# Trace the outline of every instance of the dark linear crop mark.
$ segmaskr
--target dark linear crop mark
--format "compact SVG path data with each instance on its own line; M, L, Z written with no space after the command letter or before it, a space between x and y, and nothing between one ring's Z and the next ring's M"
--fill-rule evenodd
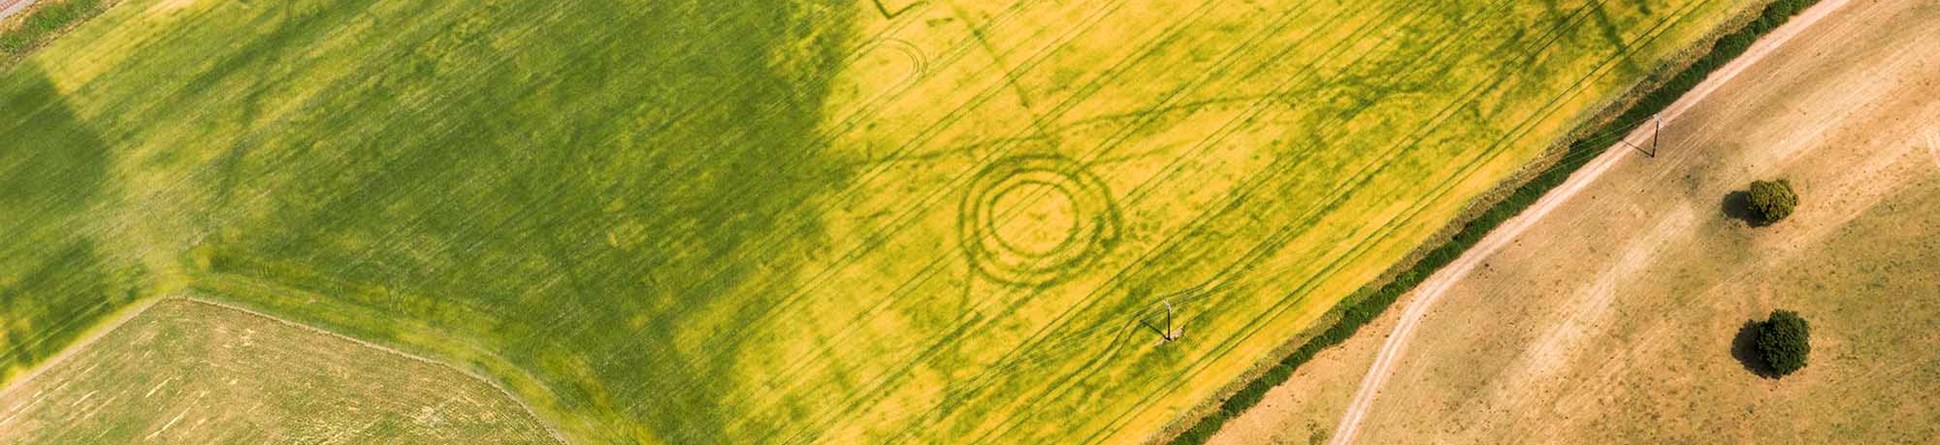
M1153 53L1159 45L1172 39L1184 24L1203 14L1204 9L1202 8L1189 17L1174 23L1167 35L1147 42L1145 50L1139 52L1138 56L1122 60L1117 65L1107 70L1107 75L1094 78L1089 87L1083 90L1081 94L1076 95L1069 101L1077 101L1087 97L1110 79ZM1256 39L1241 45L1232 52L1228 54L1227 63L1238 62L1237 55L1243 53L1260 41ZM1282 16L1278 26L1283 26L1289 23L1292 17L1305 12L1304 8L1298 11L1289 11L1289 14ZM1196 81L1194 84L1185 86L1173 93L1175 97L1199 85ZM1061 114L1075 104L1068 101L1052 113ZM999 152L1009 151L1018 141L1014 139L1009 143L1003 144L1005 149ZM1033 337L1044 334L1042 331ZM926 272L930 270L926 268ZM1071 340L1079 340L1075 338Z
M1043 345L1048 341L1057 341L1044 338L1047 332L1059 324L1054 322L1053 325L1044 328L1033 334L1031 340L1027 341L1027 344L1014 349L999 361L1007 364L998 366L988 372L980 374L972 379L984 380L990 378L992 372L999 371L1023 364L1017 361L1023 359L1018 356L1024 353L1025 349L1034 350ZM1236 48L1233 53L1228 54L1230 61L1236 63L1238 60L1237 56L1252 48L1257 41L1253 41ZM1350 45L1345 45L1345 43L1354 39L1347 39L1332 46L1327 53L1331 55L1336 53ZM1196 81L1194 84L1185 86L1174 92L1174 96L1181 95L1199 85ZM1370 35L1362 33L1368 29L1365 25L1357 29L1354 34L1365 38ZM1291 78L1281 84L1281 87L1276 87L1276 90L1284 90L1284 87L1292 83L1296 78ZM1115 280L1122 278L1124 274L1130 273L1129 269L1122 271L1113 278ZM983 385L977 384L967 385L972 388L971 391L974 392ZM1258 105L1250 113L1256 114L1263 111ZM1145 258L1138 262L1142 264L1155 254L1148 254ZM1176 160L1168 171L1176 170L1178 162ZM1059 316L1060 321L1069 315L1071 311L1066 311L1066 313ZM1236 122L1246 120L1242 118L1238 118L1228 123L1229 126ZM1094 292L1093 297L1100 292L1106 292L1109 290L1102 288ZM1062 339L1064 340L1075 341L1084 339L1074 337ZM1149 121L1139 123L1135 126L1141 127L1150 123ZM947 412L949 408L945 406L940 406L936 408ZM1230 128L1221 130L1222 135L1226 133ZM1337 17L1345 12L1337 12ZM1308 72L1311 77L1315 73ZM1213 137L1212 139L1219 139L1222 137ZM1204 219L1207 217L1203 216L1197 219ZM1290 19L1291 15L1283 18ZM1254 72L1258 72L1257 68Z
M1236 119L1232 122L1230 122L1215 135L1208 138L1201 146L1208 143L1213 143L1221 139L1233 129L1232 125L1236 122L1242 121L1245 119ZM1251 111L1250 109L1248 114L1256 114L1265 111L1262 104L1256 104ZM1143 264L1152 257L1157 255L1155 250L1155 253L1146 255L1146 259L1142 259L1137 264ZM1338 49L1343 47L1337 44L1333 49L1330 49L1329 54L1336 54ZM1276 87L1276 91L1292 83L1294 79L1290 79L1281 85L1283 87ZM1168 173L1177 169L1176 161L1174 165L1168 168ZM1120 276L1130 272L1134 268L1128 267L1126 271L1121 271ZM1165 244L1170 245L1176 239L1170 239ZM1148 121L1137 124L1140 126L1151 123ZM1196 219L1203 220L1211 215L1207 215ZM1364 38L1369 36L1366 34L1361 34ZM1256 179L1255 182L1263 180L1264 179ZM1368 53L1363 52L1363 57ZM1033 342L1041 345L1041 342ZM1018 360L1026 360L1019 357ZM1013 366L1019 363L1012 363ZM1355 34L1360 34L1358 30ZM1087 368L1091 367L1087 364ZM1363 26L1363 31L1366 29ZM1039 339L1042 340L1049 340L1047 339ZM1356 62L1358 64L1358 57ZM1313 73L1307 73L1311 75Z
M1528 131L1527 126L1532 124L1528 121L1533 121L1541 117L1541 115L1533 116L1520 127L1524 127L1519 131L1517 133L1525 132ZM1503 144L1516 138L1506 136L1502 139L1497 142L1498 149L1502 143ZM1394 225L1399 223L1391 221L1389 224L1383 227L1382 232L1390 231ZM1556 39L1552 38L1546 40L1540 44L1545 47L1554 43ZM1660 22L1658 26L1654 27L1652 31L1661 32L1663 27L1667 23ZM1553 110L1555 107L1555 102L1553 99L1552 102L1544 107L1544 108ZM1476 90L1471 90L1471 94L1479 94L1479 90L1486 90L1486 88L1479 88ZM1417 137L1415 142L1407 145L1411 145L1420 143L1420 137ZM1338 260L1334 266L1329 268L1331 269L1339 267ZM1441 191L1444 193L1446 192L1445 188L1446 184L1444 184ZM1262 243L1264 248L1264 245L1273 244L1278 244L1276 243L1270 242L1268 243ZM1418 205L1414 213L1419 213L1420 209ZM1633 48L1625 52L1633 52L1636 50ZM1345 198L1336 197L1336 203L1341 199ZM1274 238L1278 238L1285 235L1275 235ZM1606 67L1610 60L1606 60L1605 60ZM1682 14L1678 17L1674 17L1671 19L1681 18ZM1332 208L1332 205L1329 205L1328 208ZM1457 101L1458 105L1462 101ZM1338 188L1336 191L1337 192L1341 191ZM1492 153L1497 150L1491 150ZM1667 22L1672 20L1668 19L1667 18ZM1474 167L1471 164L1470 168ZM1434 124L1429 127L1435 126ZM1653 32L1653 38L1655 35ZM1505 42L1506 45L1509 42ZM1601 69L1596 71L1602 71ZM1437 119L1439 121L1443 119ZM1444 43L1446 42L1444 39ZM1498 84L1501 82L1497 82Z
M1005 366L1001 366L999 367L1003 367Z
M991 88L957 107L940 121L932 124L915 139L904 144L897 152L903 152L914 148L966 116L968 110L972 109L993 97L1002 88ZM1054 44L1045 46L1026 60L1024 64L1013 69L1026 69L1044 61L1056 49L1061 47L1078 33L1088 29L1124 4L1123 0L1119 0L1112 3L1109 7L1101 9L1066 34L1054 40ZM1130 66L1152 54L1154 48L1168 38L1159 38L1145 43L1149 48L1136 57L1123 59L1106 72L1114 74L1105 77L1114 77L1122 69ZM899 223L872 236L875 239L887 239L887 234L907 227L913 223L919 212L913 209L898 216ZM948 257L940 256L922 271L914 280L939 271L938 266L945 264L942 259ZM878 392L888 384L888 376L901 374L901 370L886 375L872 384L873 389L867 392ZM855 247L842 261L846 262L865 253L873 244ZM948 342L938 342L917 355L918 359L928 356ZM918 208L926 207L946 190L940 190L921 200ZM853 406L863 402L864 398L860 392L857 396L849 398L848 405L843 411L853 410ZM822 278L837 268L833 265L812 281L811 288L826 281ZM968 45L962 45L946 58L952 60L962 56ZM1173 23L1169 35L1177 32L1190 18ZM788 304L799 300L799 296L807 292L802 290L781 304ZM1014 146L1003 147L991 158L1010 151ZM1006 16L1022 7L1025 2L1021 2L1006 12ZM968 324L955 326L952 330L959 331L969 329ZM950 183L956 183L964 179L961 176L950 178ZM909 360L902 370L914 365L915 360ZM1193 17L1201 16L1206 8L1202 8ZM1094 79L1095 83L1104 83L1105 79ZM1068 100L1081 100L1080 96ZM891 298L899 298L904 295L899 294ZM994 22L985 26L996 26ZM873 173L864 176L871 177Z
M970 110L981 105L996 93L1001 90L994 86L993 89L988 89L979 95L955 107L953 113L951 113L938 122L934 122L920 134L916 140L910 140L895 152L905 152L928 140L958 120L964 119ZM1096 25L1105 16L1110 16L1119 6L1123 6L1123 0L1117 0L1110 7L1103 10L1099 10L1077 25L1058 39L1052 45L1048 45L1028 58L1025 66L1018 66L1018 70L1023 70L1029 66L1033 66L1039 62L1044 62L1053 50L1063 46L1068 41L1092 25ZM791 305L797 301L811 288L815 288L815 286L821 286L834 270L838 270L838 266L834 266L834 264L845 264L866 253L875 246L875 242L868 245L860 245L835 262L830 262L830 266L811 280L811 284L802 290L793 291L793 295L784 299L780 305L774 305L777 311L767 311L758 317L771 317L776 313L783 313L777 309L783 305ZM945 194L945 190L940 190L920 199L920 204L908 212L903 212L896 217L899 223L894 223L894 227L890 227L884 231L879 231L878 235L873 235L873 239L887 239L889 233L893 233L915 222L920 212L915 208L927 208L928 203L938 199L941 194ZM999 18L999 21L993 21L985 24L995 28L995 23L999 23L1003 17L1009 17L1013 16L1027 4L1036 4L1036 2L1042 2L1042 0L1024 0L1024 2L1018 2L1009 10ZM941 264L945 264L942 259L950 257L938 257L934 260L919 273L917 278L912 278L912 280L920 280L921 276L928 276L934 272L939 272ZM945 54L945 64L965 54L972 45L965 45L961 42L954 50ZM897 370L871 384L872 389L866 393L877 393L889 384L889 375L897 375L903 371ZM865 398L862 393L857 393L856 396L850 396L846 402L847 407L841 412L846 412L846 410L854 410L854 406L861 403ZM919 358L924 358L933 354L948 342L940 342L915 355ZM965 173L959 177L953 177L949 183L958 183L958 181L963 181L968 173ZM907 361L902 369L906 369L917 362L912 359L912 361ZM860 182L865 184L865 179L872 177L876 173L865 173L863 181ZM955 326L957 331L966 330L968 325ZM861 119L861 115L851 115L850 120ZM893 297L901 297L907 293L899 293ZM834 416L834 412L829 412L823 416ZM826 424L827 420L819 420L818 424ZM800 434L794 439L803 439ZM1128 60L1123 60L1122 64L1127 64ZM881 169L877 169L877 173L881 173ZM848 124L854 124L854 122L848 122Z
M775 314L784 313L815 288L826 284L838 269L864 255L882 241L878 241L853 247L812 276L807 285L786 297L756 317L756 321L767 319ZM970 100L959 104L946 116L922 130L915 138L901 145L891 156L897 156L934 137L946 128L968 115L970 110L980 105L999 92L1001 88L989 88ZM949 191L940 190L916 201L920 203L894 217L897 222L890 227L870 234L866 239L885 240L892 234L913 224L920 211ZM1064 45L1076 32L1086 29L1122 4L1124 0L1116 0L1111 7L1096 14L1030 58L1028 64L1038 63L1048 56L1052 48ZM825 142L858 126L860 121L882 111L878 109L860 110L844 119L843 124L820 137L818 141ZM941 54L935 66L947 66L966 55L974 45L966 38ZM808 205L843 206L855 198L849 197L860 192L864 188L858 187L849 192L838 192L836 196L820 197ZM1026 7L1045 0L1021 0L985 25L995 27L1013 18ZM867 183L887 169L875 168L864 172L854 179L854 183ZM949 182L953 184L964 179L960 176L951 178Z
M1708 0L1704 2L1688 6L1686 10L1681 10L1676 16L1670 17L1659 23L1647 32L1646 36L1642 37L1645 41L1654 40L1667 30L1666 26L1673 22L1676 22L1688 17L1697 7L1709 3ZM1524 121L1512 134L1522 134L1528 132L1533 123L1541 118L1553 114L1557 108L1561 108L1556 105L1556 100L1552 99L1551 104L1546 104L1543 108L1549 110L1544 112L1533 115ZM1639 48L1633 47L1626 47L1623 52L1624 54L1619 54L1605 60L1599 68L1595 70L1590 74L1585 76L1586 79L1607 68L1609 64L1617 61L1616 59L1623 57L1630 53L1636 52ZM1391 231L1393 226L1397 225L1402 221L1410 219L1421 211L1420 205L1417 205L1408 216L1391 221L1382 228L1382 232ZM1236 335L1232 337L1226 342L1230 348L1230 344L1234 344L1247 338L1257 331L1256 327L1251 326L1241 335ZM1466 175L1460 175L1449 180L1437 188L1438 194L1446 194L1448 183ZM1330 271L1342 267L1341 263L1345 262L1348 259L1337 259L1331 263L1327 269ZM1491 148L1500 148L1501 144L1505 144L1509 141L1513 141L1517 138L1506 135L1501 139L1497 141L1496 146ZM1302 290L1311 287L1318 280L1318 276L1299 286ZM1281 305L1273 310L1273 314L1277 314L1285 311L1290 305ZM1365 248L1356 250L1355 255L1364 253ZM1499 154L1499 150L1491 150L1491 154ZM1121 418L1114 422L1122 422L1124 419L1122 415ZM1329 274L1323 274L1320 276L1325 276ZM1295 294L1300 293L1297 290ZM1147 399L1151 399L1148 395Z
M881 13L885 19L893 20L914 8L927 4L927 1L918 1L907 4L900 8L892 12L885 5L883 0L873 0L873 3L879 13Z

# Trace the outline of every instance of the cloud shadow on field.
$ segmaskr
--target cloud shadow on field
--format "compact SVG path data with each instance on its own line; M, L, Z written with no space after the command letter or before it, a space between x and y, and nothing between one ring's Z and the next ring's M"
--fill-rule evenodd
M96 320L132 301L141 271L127 267L109 267L93 239L90 210L98 204L104 184L111 180L112 153L104 139L73 110L72 106L39 66L29 63L0 73L0 131L0 191L0 252L7 252L0 260L0 370L37 364L64 348Z
M359 5L280 9L287 17L239 17L210 33L265 34L238 50L200 48L216 68L199 75L168 104L227 104L181 125L249 129L197 176L222 205L210 212L212 271L329 295L337 313L291 305L276 310L320 319L335 330L403 333L421 321L528 368L564 410L583 417L595 442L710 443L725 437L801 437L822 429L783 414L796 406L750 411L733 398L739 367L774 342L765 327L799 313L773 309L800 295L793 275L825 244L823 197L844 189L855 165L829 154L819 127L853 32L849 2L786 1L724 8L694 0L671 0L648 7L601 3L562 8L515 2L421 16L387 11L372 17ZM302 90L329 91L312 99L248 75L269 66L292 71L354 63L362 56L386 59L385 69L310 81ZM340 29L382 21L397 47L353 45L327 56L299 56ZM302 99L305 118L277 122L251 107ZM495 34L517 36L515 48L493 47Z

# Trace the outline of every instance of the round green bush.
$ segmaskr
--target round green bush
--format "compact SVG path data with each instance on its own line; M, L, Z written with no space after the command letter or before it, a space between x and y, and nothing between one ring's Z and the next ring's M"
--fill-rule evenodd
M1779 222L1793 213L1799 201L1798 196L1786 179L1781 179L1774 181L1754 181L1749 187L1749 205L1751 210L1760 223L1769 224Z
M1809 325L1795 311L1777 310L1772 313L1769 319L1759 325L1756 347L1758 354L1771 371L1780 376L1787 375L1806 366L1810 351L1809 336Z

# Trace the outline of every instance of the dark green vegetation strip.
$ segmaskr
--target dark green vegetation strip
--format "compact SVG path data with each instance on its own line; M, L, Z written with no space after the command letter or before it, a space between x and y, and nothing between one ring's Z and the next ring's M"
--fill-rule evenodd
M1175 445L1204 444L1228 421L1260 402L1268 391L1286 381L1296 369L1322 350L1342 343L1383 312L1399 298L1435 272L1451 262L1501 224L1521 212L1564 181L1575 171L1607 150L1611 145L1668 107L1712 73L1744 52L1761 36L1776 28L1819 0L1778 0L1765 8L1759 16L1736 31L1719 38L1710 51L1671 78L1647 93L1615 119L1591 124L1596 129L1570 144L1560 160L1463 225L1462 229L1440 246L1428 251L1414 266L1400 273L1383 286L1363 291L1361 297L1345 300L1354 302L1335 309L1339 317L1335 324L1296 349L1225 400L1213 411L1169 442Z
M10 67L38 48L53 40L74 25L96 16L112 5L109 0L63 0L34 6L23 12L18 25L9 29L0 30L0 68Z

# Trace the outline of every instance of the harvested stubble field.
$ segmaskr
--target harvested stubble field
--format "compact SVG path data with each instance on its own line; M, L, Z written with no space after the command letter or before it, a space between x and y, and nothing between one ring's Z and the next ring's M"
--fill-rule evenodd
M9 366L33 363L130 298L191 286L216 298L453 362L499 380L577 442L1075 443L1143 441L1214 395L1446 226L1472 200L1511 175L1661 63L1752 1L1177 2L1124 0L888 3L535 2L126 0L0 75L4 213L25 234L0 241ZM1165 301L1176 307L1185 338L1158 346Z
M197 445L305 443L414 444L557 444L530 413L495 388L449 368L420 361L234 309L188 300L162 301L32 379L0 395L0 443L30 445L151 443Z

